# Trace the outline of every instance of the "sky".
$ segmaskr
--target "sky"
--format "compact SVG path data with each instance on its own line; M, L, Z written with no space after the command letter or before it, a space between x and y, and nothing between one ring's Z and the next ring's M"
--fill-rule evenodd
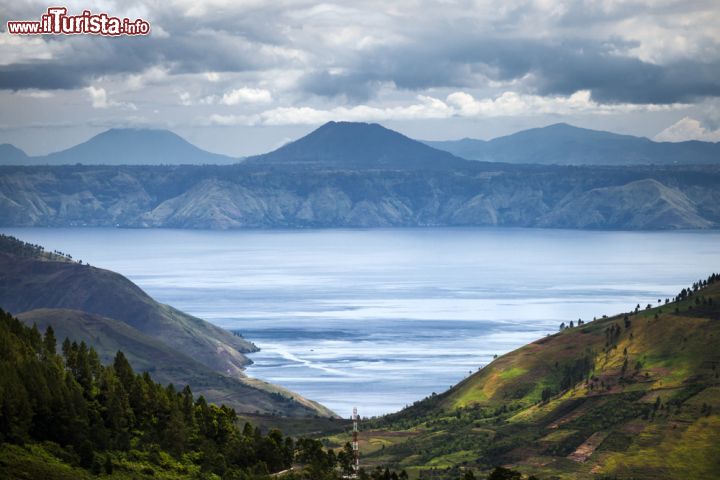
M561 122L666 141L699 140L720 141L720 3L716 0L575 1L537 0L473 1L423 1L185 0L91 0L59 2L0 0L0 143L11 143L34 155L65 149L109 128L142 127L170 129L206 150L237 156L266 152L307 133L330 120L377 122L417 139L492 138L524 129ZM148 36L43 35L20 36L7 33L7 20L37 20L50 5L66 5L71 15L88 11L149 21L152 30Z

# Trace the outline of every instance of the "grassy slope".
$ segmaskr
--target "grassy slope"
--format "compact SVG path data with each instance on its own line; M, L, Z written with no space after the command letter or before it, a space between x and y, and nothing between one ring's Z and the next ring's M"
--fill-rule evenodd
M720 431L720 284L714 284L699 294L714 298L714 307L697 306L692 299L629 315L631 326L626 328L622 316L598 320L539 340L503 356L443 394L426 399L401 412L367 425L370 429L362 434L365 463L392 463L412 470L458 466L484 469L500 462L544 478L595 478L599 473L624 478L714 478L720 475L720 461L716 455ZM589 369L565 391L560 385L569 367L587 357ZM605 329L618 325L620 334L608 344ZM329 438L331 444L339 444L348 439L344 434ZM543 388L553 394L546 402L541 401ZM627 357L626 372L621 371Z

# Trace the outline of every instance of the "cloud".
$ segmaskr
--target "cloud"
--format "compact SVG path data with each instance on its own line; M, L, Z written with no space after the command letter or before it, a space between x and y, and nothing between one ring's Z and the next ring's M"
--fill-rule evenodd
M271 70L301 71L292 93L337 99L344 102L366 102L387 86L425 94L437 88L470 90L518 82L516 92L543 95L569 95L586 89L598 103L670 104L720 96L720 36L716 27L720 18L715 2L668 0L664 2L573 2L520 0L499 6L493 1L420 3L408 0L389 3L373 0L350 6L331 1L321 4L308 0L235 2L214 0L211 4L177 0L159 4L135 1L112 8L145 15L160 33L142 38L105 38L82 36L24 39L0 34L0 59L0 89L69 89L85 87L108 75L141 75L148 71L163 71L172 76L193 73L206 74L209 81L217 81L215 75L244 72L262 73ZM9 18L34 18L32 5L20 2L9 10Z
M109 100L106 90L102 87L88 86L85 90L90 96L92 107L96 109L104 109L110 107L118 107L131 110L137 110L137 107L132 103L118 102Z
M18 95L25 97L41 99L46 99L54 97L54 94L50 91L30 89L28 90L19 90L15 92Z
M243 87L244 88L235 89L225 93L221 98L220 102L226 105L235 105L239 103L268 103L272 101L272 95L268 90Z
M300 107L280 107L249 115L235 115L213 114L205 121L212 125L314 125L332 121L378 121L401 120L442 119L454 117L469 118L488 118L524 116L586 114L599 114L604 115L648 111L666 111L688 107L683 104L663 105L647 104L643 105L631 104L622 104L604 105L593 100L589 91L581 91L569 96L553 96L523 95L512 92L506 92L493 98L476 99L467 92L458 91L450 94L444 100L430 96L418 95L416 103L389 107L372 106L363 104L350 107L341 106L328 109L320 109L306 106Z
M720 141L720 129L712 130L706 129L698 120L688 117L683 117L682 119L657 134L654 138L656 141L677 142L696 140L714 142Z
M715 0L637 0L607 2L600 0L446 0L435 2L369 0L358 2L299 0L217 0L119 1L90 0L83 4L70 2L71 11L87 8L146 18L152 24L149 37L42 36L20 38L0 31L0 93L5 108L0 109L0 123L17 129L58 117L78 127L96 119L119 124L138 118L153 125L209 126L199 131L213 132L212 125L288 125L284 128L264 129L239 143L234 135L217 141L236 151L236 144L275 143L271 137L295 136L306 125L332 120L393 121L392 126L421 137L492 136L551 122L562 121L649 137L684 115L702 119L705 130L714 131L707 108L720 100L720 11ZM8 19L37 18L47 6L35 0L4 1L3 12ZM30 92L43 99L23 97L20 92Z
M90 96L93 109L94 108L108 108L107 94L105 89L101 88L97 88L93 86L88 86L86 90Z

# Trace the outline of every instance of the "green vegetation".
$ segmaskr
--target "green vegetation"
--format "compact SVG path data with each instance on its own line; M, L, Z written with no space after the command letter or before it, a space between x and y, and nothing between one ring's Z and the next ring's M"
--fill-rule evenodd
M156 301L125 277L113 272L72 261L58 253L47 254L41 246L28 244L10 236L1 236L0 244L0 307L15 314L28 325L36 324L43 329L52 324L60 336L93 346L103 362L111 362L117 350L122 350L137 370L152 373L157 382L190 385L195 393L202 394L209 402L228 405L241 412L303 417L312 416L335 416L328 409L293 392L246 376L243 370L250 362L243 353L257 351L256 346L240 336Z
M678 295L610 318L562 325L560 331L498 358L445 393L426 398L400 412L367 422L361 432L362 480L436 479L443 480L556 478L561 479L672 479L720 477L720 465L716 453L720 438L720 275L714 274L681 290ZM121 479L268 479L271 475L288 479L334 480L349 472L352 458L346 422L331 418L280 418L276 405L298 404L281 389L229 377L213 378L218 374L206 365L201 368L153 336L134 327L132 322L69 308L36 308L21 315L23 323L0 310L0 478L88 479L98 477ZM60 304L69 299L98 297L84 307L126 309L126 314L192 326L199 321L153 301L131 283L110 272L47 256L40 247L1 237L0 272L8 288L2 292L6 299L21 298L28 302L52 294ZM176 391L170 375L191 379L227 405L217 407L204 396L194 397L189 387ZM240 418L222 399L218 385L242 394L244 407L253 406L262 413L245 410ZM13 280L31 272L39 280L38 298L28 294ZM57 335L73 339L62 342L61 354L57 353ZM302 438L323 431L323 439ZM139 365L144 373L136 374L130 363Z
M36 326L28 327L0 309L0 478L33 480L39 478L51 480L103 478L124 479L208 479L237 480L268 479L272 476L281 476L288 480L337 480L352 470L353 450L348 443L336 453L325 448L318 439L285 437L277 428L265 434L258 427L246 422L242 428L236 412L229 407L210 404L201 396L194 398L189 386L177 391L172 384L165 386L155 382L148 373L136 374L124 354L118 351L111 365L103 365L93 347L66 339L62 344L62 354L57 354L57 339L51 325L42 335ZM404 480L408 474L380 468L369 472L360 471L361 480Z
M226 478L253 478L289 468L293 460L294 442L275 429L265 436L247 423L242 431L236 425L236 414L231 408L209 404L202 396L194 399L189 386L178 391L171 385L165 387L153 381L148 373L136 374L122 352L118 352L111 366L103 366L93 348L65 340L62 345L62 355L56 354L56 339L51 326L42 336L36 328L27 327L8 314L0 313L0 443L18 445L12 449L3 448L4 459L0 467L10 479L25 470L30 478L47 469L49 478L75 475L74 470L79 468L95 474L129 473L170 478L189 478L195 474L216 475ZM33 459L28 466L23 461Z
M43 246L21 241L11 236L0 234L0 252L4 252L18 257L45 260L73 262L72 256L59 251L47 252Z
M455 480L469 470L480 476L500 465L541 478L580 479L586 478L651 479L714 478L720 476L720 462L715 454L720 432L720 276L714 274L682 290L675 299L658 302L656 308L637 306L630 312L589 322L574 322L558 332L498 358L445 393L426 398L400 412L367 422L361 433L362 462L406 469L413 477ZM336 435L325 439L332 446L342 443L346 436Z

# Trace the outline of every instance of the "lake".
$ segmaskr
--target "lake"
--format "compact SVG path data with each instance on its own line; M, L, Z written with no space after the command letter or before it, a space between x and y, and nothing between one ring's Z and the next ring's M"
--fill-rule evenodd
M67 253L94 265L123 273L157 299L228 329L236 329L262 349L251 356L254 362L247 374L282 385L320 402L346 417L355 405L362 416L371 416L395 411L434 392L439 393L503 353L557 330L559 323L617 313L673 296L683 287L720 269L720 232L616 232L481 228L273 231L222 231L95 229L3 229L2 232Z

